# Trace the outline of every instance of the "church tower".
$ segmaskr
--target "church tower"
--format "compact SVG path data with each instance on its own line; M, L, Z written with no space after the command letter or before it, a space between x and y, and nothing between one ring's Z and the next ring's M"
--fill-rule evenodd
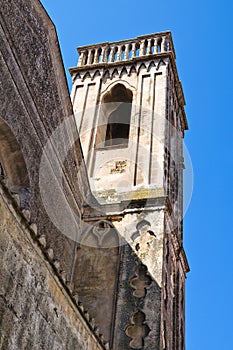
M183 247L183 142L184 132L188 127L184 109L185 101L175 62L176 57L171 32L162 32L111 43L107 42L78 48L79 57L78 66L70 69L73 84L71 97L92 192L95 197L85 208L83 214L84 229L77 248L76 259L73 276L75 287L83 304L94 318L111 349L184 350L185 315L184 304L185 280L189 267Z

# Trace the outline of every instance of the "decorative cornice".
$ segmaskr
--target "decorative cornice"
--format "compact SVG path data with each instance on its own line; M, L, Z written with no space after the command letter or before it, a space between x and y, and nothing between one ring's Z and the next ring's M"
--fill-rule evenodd
M93 64L81 66L73 67L69 68L69 73L70 71L71 75L77 72L81 72L85 71L105 69L104 70L120 66L131 66L136 64L134 63L146 62L161 58L172 57L174 60L174 54L171 52L166 52L164 53L160 53L148 55L141 56L139 57L135 57L129 60L112 62L108 62L108 63L104 62Z
M100 204L97 206L85 206L83 213L83 220L87 222L92 221L100 220L119 221L126 215L140 212L145 211L153 211L164 210L166 206L166 197L162 196L152 198L134 199L130 200L122 201L118 203L104 204Z

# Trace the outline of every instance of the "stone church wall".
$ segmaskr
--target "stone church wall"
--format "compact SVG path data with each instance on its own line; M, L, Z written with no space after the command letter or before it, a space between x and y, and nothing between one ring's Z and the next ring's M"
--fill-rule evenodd
M83 159L77 131L72 114L72 108L55 28L53 24L39 1L23 0L2 1L0 9L0 74L1 78L0 91L0 162L5 174L7 187L21 197L21 205L30 208L32 221L36 223L41 234L45 234L49 245L53 248L55 256L61 260L62 267L66 272L70 280L74 259L75 243L60 232L51 220L43 205L39 185L39 175L41 158L46 144L57 127L69 118L69 124L65 127L53 154L53 163L56 164L61 163L63 182L59 189L60 193L64 196L64 192L75 215L80 218L82 205L89 193L88 181L83 164ZM50 184L57 181L57 171L52 162L46 174L49 188ZM61 154L66 143L71 143L75 139L75 147L70 150L65 162L61 162ZM50 208L54 206L55 210L62 212L62 206L58 207L61 202L57 199L51 202Z
M10 195L0 187L0 349L7 350L31 349L35 350L48 349L59 350L63 349L82 350L99 350L104 348L99 342L85 319L81 314L74 301L69 295L69 291L54 270L54 266L50 262L41 248L38 241Z

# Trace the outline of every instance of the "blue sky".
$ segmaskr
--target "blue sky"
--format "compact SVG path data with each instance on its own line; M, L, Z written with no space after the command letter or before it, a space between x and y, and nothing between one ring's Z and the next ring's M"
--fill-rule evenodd
M233 213L232 199L233 161L232 153L233 145L233 127L232 104L233 96L232 33L232 5L229 0L219 1L150 0L146 2L129 0L125 1L109 2L100 0L91 2L85 1L69 0L63 1L41 0L57 28L65 66L68 75L68 68L76 65L77 61L76 47L87 44L125 39L144 34L168 30L172 31L176 51L178 71L183 85L187 105L186 111L190 129L186 134L185 142L191 156L194 172L194 191L189 209L185 217L184 228L185 246L191 268L186 285L186 350L226 350L233 349L233 260L233 230L231 220Z

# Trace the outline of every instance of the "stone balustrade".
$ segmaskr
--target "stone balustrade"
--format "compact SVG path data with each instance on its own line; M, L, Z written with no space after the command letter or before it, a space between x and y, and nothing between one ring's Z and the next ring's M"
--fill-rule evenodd
M174 51L171 34L170 32L166 32L162 33L158 33L135 38L127 40L109 43L109 42L98 44L80 47L78 48L79 58L78 62L78 66L94 65L99 64L120 62L134 59L137 57L143 57L147 56L171 51L174 53Z

